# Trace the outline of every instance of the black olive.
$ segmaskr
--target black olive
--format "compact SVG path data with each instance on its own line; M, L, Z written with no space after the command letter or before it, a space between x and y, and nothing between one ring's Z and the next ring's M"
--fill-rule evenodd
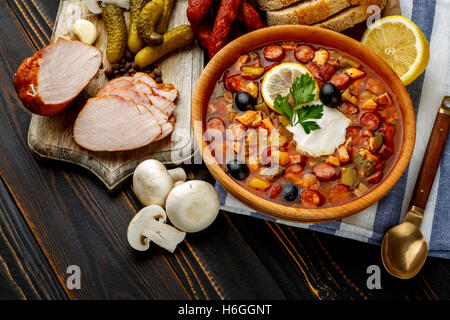
M255 99L249 94L246 92L240 92L236 94L235 95L235 103L238 109L241 111L253 110L256 103Z
M320 92L320 100L326 105L332 107L336 107L340 104L342 100L340 91L336 87L334 84L327 82L321 87Z
M297 197L299 191L297 186L295 184L291 183L285 185L282 191L282 195L283 195L286 201L294 201Z
M237 160L233 160L233 161L227 164L228 173L234 178L238 180L242 180L246 178L249 174L249 169L245 163L242 163Z

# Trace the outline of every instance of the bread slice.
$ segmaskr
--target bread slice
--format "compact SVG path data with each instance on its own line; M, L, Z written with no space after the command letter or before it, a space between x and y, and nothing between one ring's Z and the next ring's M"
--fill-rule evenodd
M257 0L258 5L261 10L269 11L270 10L278 10L286 7L294 3L309 2L311 1L307 0L261 0Z
M323 21L341 11L349 7L363 5L363 6L378 5L385 0L310 0L305 2L299 2L280 10L271 11L267 11L267 21L269 26L291 24L302 24L311 25ZM280 1L287 1L285 0L277 0Z
M361 6L352 7L345 10L337 14L322 22L313 25L320 27L330 29L339 32L347 29L351 27L368 19L372 13L367 14L368 5L359 5ZM381 11L385 7L387 0L381 0L379 4Z

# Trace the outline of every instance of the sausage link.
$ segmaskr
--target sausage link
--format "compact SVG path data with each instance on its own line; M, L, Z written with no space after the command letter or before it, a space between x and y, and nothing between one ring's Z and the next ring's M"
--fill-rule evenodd
M361 117L360 121L362 126L369 130L373 130L372 131L377 129L380 123L380 118L378 114L374 112L365 112Z
M301 45L295 49L294 54L297 60L300 62L305 64L309 62L314 56L314 52L312 48L310 46L306 45Z
M326 163L320 163L313 168L313 171L319 179L324 180L329 180L334 177L336 173L335 168L330 165Z
M218 10L211 36L208 49L209 57L212 58L225 44L227 40L233 23L237 16L241 2L243 0L222 0L222 1Z
M187 11L187 16L190 22L193 29L197 31L202 21L211 7L214 0L189 0Z
M302 192L300 199L302 203L305 207L309 207L311 208L320 206L322 202L323 197L322 196L318 191L309 189L307 189Z
M206 20L203 20L199 26L198 27L197 33L197 37L202 47L207 50L209 46L209 41L211 34L211 28L209 24Z
M239 9L238 18L240 22L244 23L248 31L252 31L263 28L263 23L258 13L251 4L246 1L243 1Z
M338 184L331 189L328 194L328 197L331 201L336 202L343 202L351 199L352 195L350 188L346 185L342 184Z
M245 86L246 80L240 75L231 75L229 71L227 71L224 76L224 85L226 90L235 93L241 91Z
M263 54L266 59L270 61L276 61L280 60L284 57L285 53L283 48L281 46L277 45L269 45L265 47L263 51Z
M225 130L225 125L222 119L218 118L219 117L215 117L210 119L209 119L207 123L207 130L214 129L214 130L218 130L223 133Z
M340 72L338 72L334 74L329 81L330 83L334 84L337 88L341 90L347 88L351 81L350 77L344 73Z
M291 164L287 166L285 171L284 176L286 179L299 185L301 185L302 181L301 175L302 175L304 168L301 164Z
M341 112L345 114L355 114L359 111L357 106L353 104L348 102L345 102L343 103L336 108Z

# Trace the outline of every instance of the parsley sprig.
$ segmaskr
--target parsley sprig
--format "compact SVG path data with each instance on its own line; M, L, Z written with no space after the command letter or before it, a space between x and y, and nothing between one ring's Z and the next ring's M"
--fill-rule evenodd
M317 104L307 105L299 107L302 104L310 102L315 98L314 90L316 89L315 81L307 72L300 77L297 77L293 83L289 91L294 100L295 106L292 106L287 97L284 97L278 94L274 102L273 107L280 113L285 115L290 119L292 126L299 124L303 127L306 133L308 134L312 131L320 129L320 126L314 121L307 121L313 119L321 119L323 115L323 105Z

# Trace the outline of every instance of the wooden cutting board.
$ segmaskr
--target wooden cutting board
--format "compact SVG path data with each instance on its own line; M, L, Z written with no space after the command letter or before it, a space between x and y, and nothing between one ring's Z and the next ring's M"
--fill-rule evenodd
M173 133L170 137L136 150L123 152L92 152L79 147L74 141L72 135L73 125L78 113L84 105L88 96L94 96L98 89L104 86L108 81L103 71L111 65L104 54L102 67L97 75L82 94L69 105L64 112L56 116L48 117L36 115L32 116L28 134L28 146L39 157L65 161L82 166L94 173L106 186L110 192L117 189L125 179L131 175L138 164L145 159L156 159L167 165L179 164L192 158L195 149L191 125L191 100L194 89L203 67L204 60L201 48L197 44L177 52L162 60L160 64L163 81L174 85L179 90L179 97L176 102L177 106L174 114L177 119ZM53 32L52 43L60 37L75 39L71 31L73 24L77 19L82 18L92 21L98 28L99 36L94 45L104 53L106 46L106 34L101 15L94 15L89 12L85 4L85 0L61 0ZM182 24L189 24L186 15L188 0L178 0L175 5L169 29ZM126 11L126 20L129 21L129 13Z

